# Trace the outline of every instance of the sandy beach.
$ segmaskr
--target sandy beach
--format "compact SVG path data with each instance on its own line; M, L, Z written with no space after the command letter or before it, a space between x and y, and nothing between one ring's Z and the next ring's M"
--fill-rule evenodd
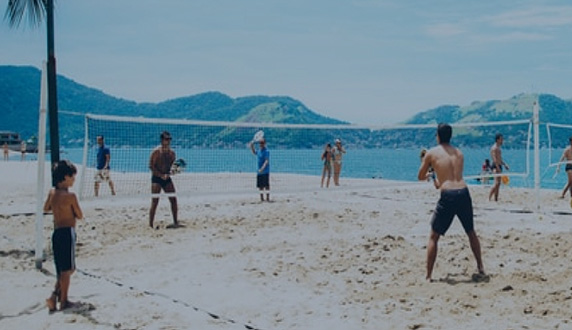
M71 277L70 300L82 302L85 308L49 314L44 304L55 283L55 271L50 247L51 215L44 218L44 234L47 257L42 271L36 270L34 259L36 191L36 162L1 162L0 233L0 329L373 329L572 329L572 212L569 199L559 199L560 191L540 190L541 209L536 211L534 190L502 186L499 202L488 202L488 186L470 186L475 212L475 226L481 240L483 259L490 280L478 282L472 280L476 265L460 223L455 221L446 236L440 239L433 284L425 281L425 259L430 217L440 194L428 183L403 183L372 179L368 186L342 177L340 187L320 188L320 177L315 177L315 188L272 194L272 202L260 203L257 194L196 194L179 197L179 217L184 228L165 229L172 222L166 197L161 199L155 221L159 229L147 227L150 199L142 197L105 196L80 202L87 220L78 223L77 272ZM308 185L309 177L299 177L300 185Z

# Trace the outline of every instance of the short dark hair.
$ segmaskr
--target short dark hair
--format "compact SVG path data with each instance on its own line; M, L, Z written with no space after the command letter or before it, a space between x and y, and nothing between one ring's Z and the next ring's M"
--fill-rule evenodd
M55 164L53 169L52 176L54 184L56 185L61 182L64 181L66 176L72 176L76 174L77 173L77 169L73 163L71 161L67 160L61 160Z
M163 131L160 136L161 140L166 139L167 139L171 138L171 134L167 131Z
M495 142L499 140L499 139L503 137L504 136L500 133L497 133L495 136Z
M440 143L449 143L452 135L452 128L449 124L445 123L440 123L438 126L437 133L439 140Z

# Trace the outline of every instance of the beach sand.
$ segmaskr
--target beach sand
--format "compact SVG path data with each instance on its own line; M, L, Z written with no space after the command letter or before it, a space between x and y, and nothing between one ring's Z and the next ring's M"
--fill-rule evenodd
M488 202L488 186L471 186L477 232L481 240L483 259L490 280L479 282L471 281L476 265L460 223L455 221L446 236L441 238L432 283L425 282L425 260L430 218L439 194L429 183L403 183L372 179L370 185L352 185L353 180L341 178L342 187L319 188L320 178L315 177L315 189L273 194L271 203L260 203L258 194L192 195L179 197L179 216L184 228L166 229L171 220L168 199L161 198L156 218L157 230L147 227L150 200L146 198L108 197L80 202L87 220L78 222L77 271L71 278L70 300L83 302L83 308L49 314L44 304L55 282L53 261L50 248L51 216L44 217L44 234L47 256L42 272L34 268L35 214L36 202L36 164L32 162L0 162L2 189L0 199L0 329L385 329L572 329L572 215L568 199L558 199L560 191L540 190L541 209L536 211L534 190L502 186L499 202ZM299 177L300 185L308 184L308 177ZM295 185L296 177L290 177L289 184Z

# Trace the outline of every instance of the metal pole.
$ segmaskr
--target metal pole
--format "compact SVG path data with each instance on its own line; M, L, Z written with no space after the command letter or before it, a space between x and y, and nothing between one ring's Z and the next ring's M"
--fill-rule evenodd
M536 208L538 212L540 209L540 163L539 140L539 109L538 100L535 100L533 107L533 116L534 138L534 180L535 194Z
M44 259L44 246L43 219L44 221L43 210L44 184L45 180L45 158L46 136L46 105L47 97L46 93L47 83L47 65L44 61L42 70L41 79L40 107L39 112L38 140L37 141L38 145L37 184L37 190L36 195L37 199L36 206L36 236L35 259L35 264L37 269L42 269L42 263Z
M50 138L51 161L52 167L59 161L60 152L59 137L58 112L57 92L56 81L56 65L54 41L54 29L53 0L47 0L46 6L47 22L47 49L48 63L47 67L48 79L48 110L49 116ZM52 177L52 185L56 185L55 184Z

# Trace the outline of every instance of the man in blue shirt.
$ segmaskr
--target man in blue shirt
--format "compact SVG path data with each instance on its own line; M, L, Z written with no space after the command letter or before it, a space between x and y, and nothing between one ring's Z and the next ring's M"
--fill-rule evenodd
M115 192L113 182L110 177L109 171L110 169L110 152L109 148L105 147L104 142L104 137L100 134L97 138L98 149L97 154L97 161L96 168L97 170L94 179L94 191L96 198L99 193L99 186L102 181L107 181L111 190L112 195L115 195Z
M264 201L264 191L266 191L266 200L270 202L270 186L269 175L270 171L269 160L269 152L266 147L266 143L263 138L259 143L260 149L256 151L253 143L251 143L251 150L253 154L257 156L258 165L257 178L257 188L259 189L261 201Z

